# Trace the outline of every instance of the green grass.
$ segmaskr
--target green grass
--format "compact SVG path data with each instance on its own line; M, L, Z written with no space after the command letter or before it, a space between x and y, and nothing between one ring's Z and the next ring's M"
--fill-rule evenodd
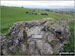
M64 50L65 51L67 51L72 52L70 51L74 52L74 22L70 22L69 24L71 35L70 36L70 40L69 44L65 45Z
M13 7L1 6L1 31L0 29L1 33L5 33L9 31L7 30L15 23L19 21L25 21L36 20L40 20L44 18L48 18L61 19L71 18L75 18L75 16L63 14L64 15L60 14L60 16L57 12L57 14L53 12L49 12L42 10L44 11L39 10L41 11L36 10L37 13L45 12L49 14L47 15L37 15L27 14L24 12L28 11L32 12L33 10L34 9L21 8L17 7ZM70 24L69 22L70 30L71 30L70 43L66 45L65 44L64 51L73 51L74 47L73 46L74 42L73 44L74 38L74 24L72 21Z
M31 11L32 13L32 9L21 8L17 7L13 7L1 6L1 32L3 33L7 32L7 31L14 23L19 21L23 21L36 20L36 19L39 20L45 18L51 18L58 19L63 18L63 19L67 18L65 15L63 16L64 15L58 16L57 15L50 12L47 12L49 15L47 17L46 15L42 16L38 15L34 15L30 14L31 15L24 13L27 11ZM41 12L45 12L47 11L39 11ZM37 9L36 12L38 12ZM69 17L70 17L70 16L69 15Z

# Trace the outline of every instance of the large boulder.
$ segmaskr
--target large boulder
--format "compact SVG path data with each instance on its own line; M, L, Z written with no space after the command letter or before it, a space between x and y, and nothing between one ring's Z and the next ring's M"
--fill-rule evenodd
M42 20L41 21L37 20L36 21L32 21L18 22L13 25L9 30L10 35L11 34L10 38L6 38L6 36L2 36L0 35L1 54L6 55L28 55L32 54L30 55L39 54L39 55L46 54L58 54L63 51L64 44L70 43L69 42L69 40L70 32L68 24L63 21L57 21L53 19L48 19L50 18Z

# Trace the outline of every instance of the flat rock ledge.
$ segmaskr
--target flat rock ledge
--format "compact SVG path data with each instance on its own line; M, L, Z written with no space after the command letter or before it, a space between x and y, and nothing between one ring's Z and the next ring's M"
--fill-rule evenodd
M49 19L37 20L31 21L19 22L15 23L8 31L10 33L10 37L8 39L7 36L1 35L0 36L0 46L1 50L0 53L3 55L38 55L53 54L58 54L63 51L64 44L68 44L69 42L70 31L69 28L68 24L63 21L57 21L53 19L51 19L47 18Z

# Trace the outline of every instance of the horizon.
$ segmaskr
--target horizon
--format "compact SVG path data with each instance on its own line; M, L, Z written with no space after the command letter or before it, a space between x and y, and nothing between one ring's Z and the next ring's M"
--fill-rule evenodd
M74 8L74 1L1 1L1 6L9 6L18 7L31 8L44 9L54 9L67 8Z

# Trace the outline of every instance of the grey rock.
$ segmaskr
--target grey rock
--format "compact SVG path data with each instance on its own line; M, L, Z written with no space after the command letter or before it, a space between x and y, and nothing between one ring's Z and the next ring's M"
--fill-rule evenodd
M62 21L57 21L53 19L48 19L50 18L46 19L39 21L40 20L33 21L19 22L18 22L9 29L9 33L11 34L10 38L6 38L6 36L2 35L0 35L0 41L1 45L0 43L1 47L1 53L5 55L11 55L9 54L14 55L36 55L51 54L56 54L60 53L60 50L62 53L64 45L65 44L69 43L70 30L68 24Z

